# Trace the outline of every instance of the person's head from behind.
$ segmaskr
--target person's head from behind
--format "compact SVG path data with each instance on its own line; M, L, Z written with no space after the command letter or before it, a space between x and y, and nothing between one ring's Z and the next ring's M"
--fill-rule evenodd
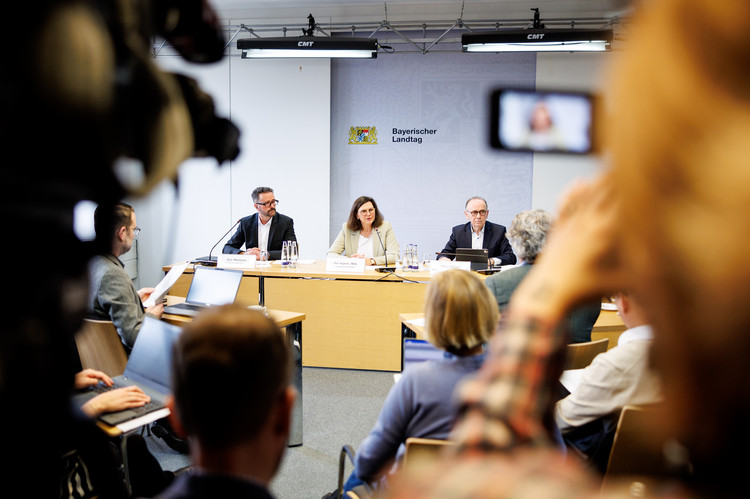
M736 381L748 379L748 356L750 352L750 278L747 250L750 245L747 218L750 207L750 171L747 160L750 150L750 90L746 68L750 66L750 3L740 0L722 2L666 0L643 4L644 11L629 30L628 45L612 79L611 114L601 121L612 164L612 183L622 195L619 221L623 265L654 321L653 359L662 376L673 428L679 429L704 457L726 466L727 448L750 443L750 430L746 422L750 409L750 385Z
M112 250L118 257L131 249L134 239L139 231L136 225L135 211L130 205L120 202L111 207L103 205L98 205L94 213L94 226L97 239L104 241L111 241Z
M365 227L380 227L383 222L383 217L374 199L368 196L361 196L353 202L347 222L347 228L353 231L358 231Z
M618 312L627 328L632 328L643 325L647 325L651 322L647 317L647 313L640 301L632 292L620 291L613 296Z
M174 347L172 371L173 399L177 425L191 440L191 448L200 455L217 455L237 447L256 446L263 449L268 467L265 474L269 479L275 472L285 449L289 430L289 418L295 394L290 384L290 359L284 335L271 319L260 312L233 304L206 311L185 327Z
M520 259L530 264L534 263L537 257L543 248L552 224L552 216L544 210L538 209L533 210L528 210L518 213L514 218L511 223L507 233L507 237L515 255Z
M491 293L479 277L469 271L458 269L450 269L437 274L428 285L425 298L425 323L428 340L436 346L456 355L467 355L479 353L498 325L499 314L497 304Z

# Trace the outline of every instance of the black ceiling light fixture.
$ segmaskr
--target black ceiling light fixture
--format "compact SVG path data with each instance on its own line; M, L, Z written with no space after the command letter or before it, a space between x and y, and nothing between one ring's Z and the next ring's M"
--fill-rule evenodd
M534 13L534 18L529 28L468 33L462 35L462 52L554 52L586 52L607 51L611 50L611 43L614 37L612 29L579 29L572 27L568 29L547 29L540 19L538 8L531 8Z
M316 26L314 18L311 13L308 17L308 28L302 28L303 36L295 37L277 37L241 39L237 41L237 48L242 51L242 58L248 59L257 58L376 58L378 47L377 39L330 36L314 36L315 31L320 29Z

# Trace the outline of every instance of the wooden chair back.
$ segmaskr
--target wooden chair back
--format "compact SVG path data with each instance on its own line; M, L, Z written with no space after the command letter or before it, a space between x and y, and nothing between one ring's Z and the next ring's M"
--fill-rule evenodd
M111 377L123 374L127 361L127 354L115 327L111 321L84 319L82 328L75 336L76 345L83 369L92 368L103 372Z
M409 437L405 443L406 449L402 464L404 473L408 473L420 466L431 463L440 458L440 457L447 447L456 445L454 441L447 440Z
M603 487L622 480L646 482L659 480L659 478L683 475L691 468L688 462L668 461L665 452L665 446L672 440L667 429L661 422L661 412L663 408L659 405L642 406L626 405L621 412L615 434L606 472L604 476Z
M564 369L581 369L587 367L597 355L607 351L609 342L607 337L602 339L580 343L575 343L567 345L567 354Z

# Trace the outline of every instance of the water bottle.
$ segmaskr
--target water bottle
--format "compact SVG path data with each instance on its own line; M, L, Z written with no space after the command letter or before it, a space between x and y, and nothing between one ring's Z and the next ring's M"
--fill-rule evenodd
M410 262L410 268L413 270L419 270L419 258L418 247L415 243L409 246L411 246L412 256Z
M296 270L298 262L298 257L297 242L293 240L289 242L290 253L289 257L290 261L290 267Z
M286 240L282 243L281 258L281 263L282 269L289 268L290 259L289 256L289 246Z

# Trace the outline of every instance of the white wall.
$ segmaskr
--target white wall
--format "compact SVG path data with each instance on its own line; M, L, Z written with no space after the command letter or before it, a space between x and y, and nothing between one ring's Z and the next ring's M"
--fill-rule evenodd
M558 201L569 185L579 179L591 178L601 167L601 158L591 155L586 156L538 153L534 154L534 168L532 190L532 208L547 210L555 214ZM607 60L611 57L611 53L538 53L537 58L537 66L536 79L537 89L558 89L580 91L596 91L602 88L602 76Z

